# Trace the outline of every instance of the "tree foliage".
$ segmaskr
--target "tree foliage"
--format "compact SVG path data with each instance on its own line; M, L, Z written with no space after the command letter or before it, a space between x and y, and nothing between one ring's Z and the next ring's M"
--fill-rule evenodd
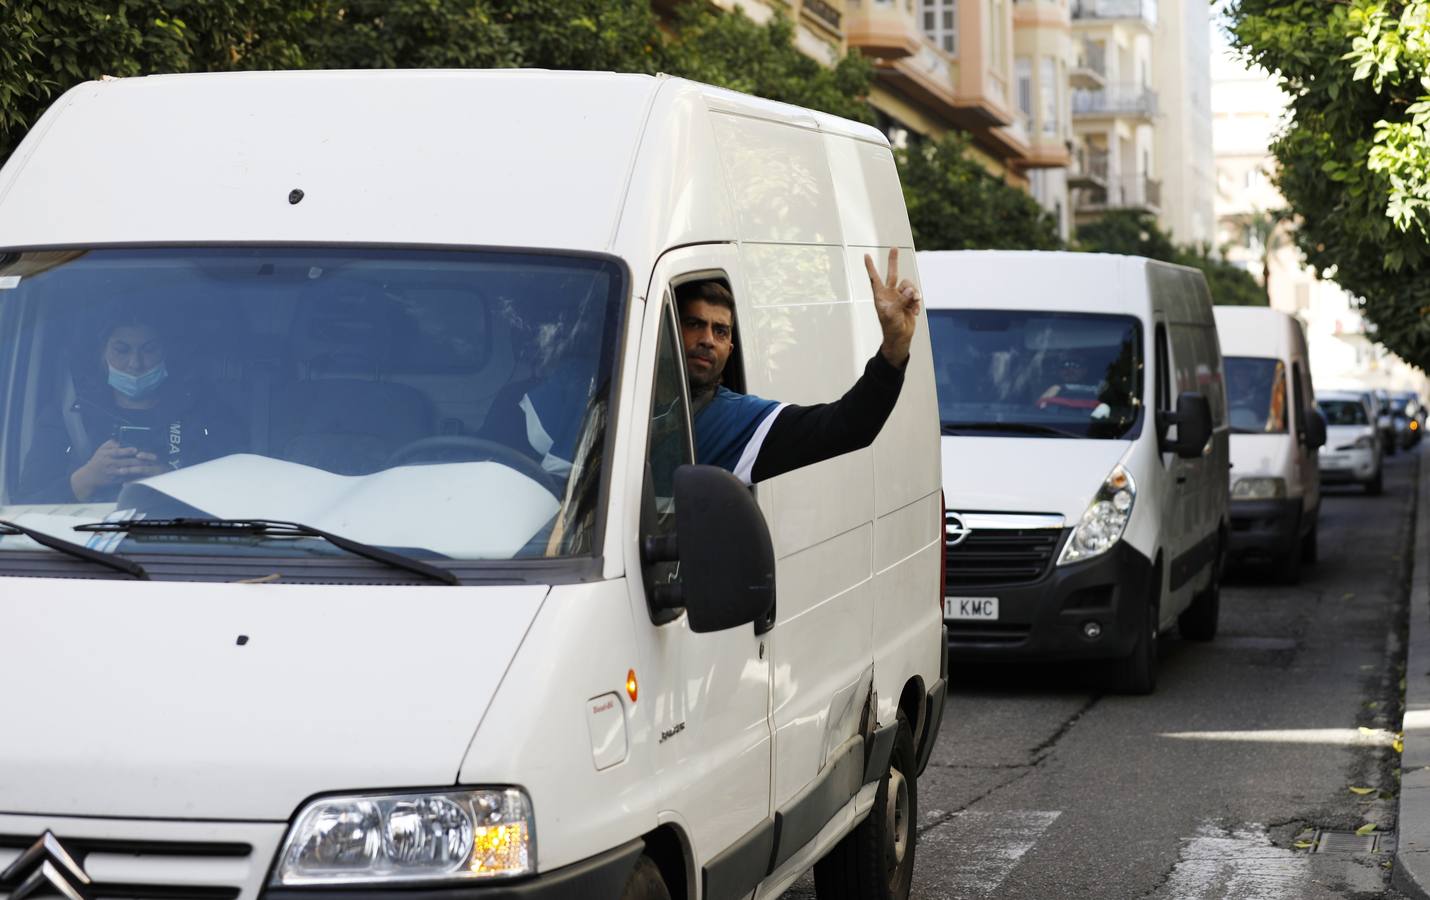
M1214 303L1220 305L1267 306L1268 300L1266 292L1247 271L1213 256L1209 247L1177 246L1167 232L1160 229L1151 214L1130 211L1110 211L1096 221L1079 227L1076 234L1078 250L1135 255L1200 269L1206 278Z
M917 142L895 153L916 246L925 250L1000 249L1054 250L1063 246L1055 220L1028 195L994 177L968 156L966 138L954 132L937 142Z
M1297 243L1313 267L1362 298L1363 312L1386 347L1424 369L1430 362L1430 166L1430 28L1425 0L1239 0L1230 8L1233 42L1252 62L1278 75L1289 96L1292 119L1272 149L1280 165L1276 183L1297 216Z

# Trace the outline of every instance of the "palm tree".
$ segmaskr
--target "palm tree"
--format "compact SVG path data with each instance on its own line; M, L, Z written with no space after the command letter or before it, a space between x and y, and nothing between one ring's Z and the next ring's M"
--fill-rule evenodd
M1262 287L1266 291L1268 306L1271 298L1271 285L1270 276L1271 259L1274 253L1291 242L1295 215L1287 207L1267 210L1257 210L1240 217L1239 223L1248 246L1259 248L1262 267Z

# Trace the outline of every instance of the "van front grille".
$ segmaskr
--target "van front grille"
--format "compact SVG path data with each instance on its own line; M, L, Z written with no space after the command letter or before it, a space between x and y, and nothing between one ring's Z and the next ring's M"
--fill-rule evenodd
M282 824L97 820L0 815L0 873L9 876L0 882L0 900L6 900L30 879L47 877L40 871L47 860L64 881L83 887L83 895L94 900L256 900L283 828ZM36 896L62 895L52 884L40 884ZM76 875L62 859L67 857L82 874Z
M1046 573L1060 542L1063 529L1049 528L1023 529L973 529L960 544L946 546L947 587L959 589L1021 584L1036 581Z

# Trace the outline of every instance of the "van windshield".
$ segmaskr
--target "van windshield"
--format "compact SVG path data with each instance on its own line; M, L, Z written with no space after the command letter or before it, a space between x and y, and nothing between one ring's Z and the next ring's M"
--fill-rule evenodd
M542 254L391 249L231 247L73 250L0 254L0 518L64 539L113 549L120 536L75 532L77 523L168 517L284 519L422 559L503 560L591 555L603 469L605 431L625 285L623 269L610 259ZM289 537L245 541L201 533L157 536L132 533L121 552L273 556L342 553L321 540ZM39 549L25 536L3 536L0 551Z
M1287 393L1284 363L1277 359L1246 357L1224 357L1225 382L1229 409L1229 423L1232 433L1287 433Z
M1329 426L1347 426L1366 425L1370 424L1364 404L1358 401L1322 399L1317 401L1317 405Z
M1130 316L1009 310L932 310L928 311L940 412L944 434L1001 434L1074 438L1117 439L1130 437L1139 424L1142 407L1142 342L1140 321Z

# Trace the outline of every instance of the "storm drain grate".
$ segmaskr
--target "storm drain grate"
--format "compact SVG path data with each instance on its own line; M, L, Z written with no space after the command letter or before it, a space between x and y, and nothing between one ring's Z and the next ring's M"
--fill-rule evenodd
M1360 836L1353 831L1317 830L1313 840L1312 853L1366 854L1392 852L1395 848L1395 832L1374 832Z

